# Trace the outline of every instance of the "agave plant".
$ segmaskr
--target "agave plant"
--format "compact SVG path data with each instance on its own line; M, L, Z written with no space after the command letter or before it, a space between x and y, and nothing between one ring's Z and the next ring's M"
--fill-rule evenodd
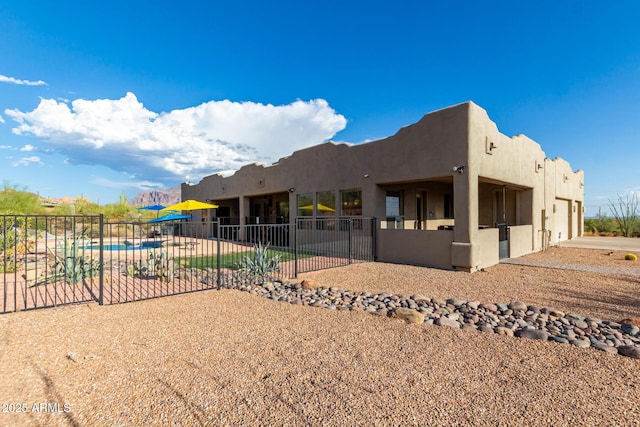
M81 246L80 241L77 237L65 241L60 255L54 250L49 249L55 260L52 267L53 273L51 277L46 281L64 280L67 284L75 284L82 281L83 279L98 276L100 269L100 265L98 261L90 257L84 256L85 249Z
M260 278L264 284L272 275L280 272L279 262L281 258L281 254L274 254L270 255L268 249L269 245L263 246L261 242L254 246L254 252L250 255L245 255L243 260L238 263L237 268L240 274L245 277Z

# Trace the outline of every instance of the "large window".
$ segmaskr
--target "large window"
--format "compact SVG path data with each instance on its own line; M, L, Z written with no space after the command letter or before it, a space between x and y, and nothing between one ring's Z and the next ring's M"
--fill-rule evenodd
M341 191L341 216L362 216L362 188L357 189L353 189L345 190Z
M334 191L324 191L316 193L316 212L317 216L321 217L326 216L335 216L336 212L336 199Z
M314 212L313 200L313 196L310 192L306 194L297 194L297 216L303 217L306 216L313 216Z
M336 210L336 199L334 191L316 192L316 229L321 230L334 230L336 222L335 220Z
M312 220L314 210L313 201L313 193L308 193L304 194L297 194L297 217L303 217L298 223L298 229L312 229L313 224ZM307 219L303 218L305 217L310 217Z

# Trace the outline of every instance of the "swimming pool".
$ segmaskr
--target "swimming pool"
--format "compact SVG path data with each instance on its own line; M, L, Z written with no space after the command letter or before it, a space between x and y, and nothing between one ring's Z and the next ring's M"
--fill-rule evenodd
M129 242L126 242L118 244L107 244L102 246L103 250L110 251L142 250L150 249L154 249L162 247L162 241L148 241L146 242L141 242L139 245L135 245ZM96 250L100 250L100 245L87 245L84 249Z

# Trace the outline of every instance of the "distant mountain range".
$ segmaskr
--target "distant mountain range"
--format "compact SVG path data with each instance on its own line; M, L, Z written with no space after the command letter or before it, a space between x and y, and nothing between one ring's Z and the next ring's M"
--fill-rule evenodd
M136 206L145 206L158 204L167 206L181 202L181 188L179 184L178 186L163 190L154 190L140 193L134 198L128 201L129 205Z

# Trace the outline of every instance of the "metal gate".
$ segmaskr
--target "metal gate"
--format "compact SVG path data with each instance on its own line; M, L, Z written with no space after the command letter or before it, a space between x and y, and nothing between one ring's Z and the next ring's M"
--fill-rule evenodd
M508 226L508 223L497 223L496 226L499 231L499 258L500 260L511 257L510 256L509 238L510 230Z

